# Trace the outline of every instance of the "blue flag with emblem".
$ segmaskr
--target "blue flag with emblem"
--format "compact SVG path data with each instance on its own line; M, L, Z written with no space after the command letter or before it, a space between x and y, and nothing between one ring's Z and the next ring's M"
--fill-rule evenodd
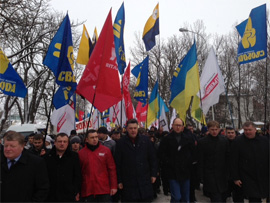
M23 98L25 97L27 93L27 89L24 84L23 81L16 71L14 69L9 60L4 53L0 47L0 88L4 94L12 96L22 97Z
M73 94L76 89L77 85L74 73L73 75L74 63L73 46L70 22L68 14L67 14L60 26L52 41L49 46L46 56L43 62L43 64L50 68L54 74L56 79L56 83L60 86L54 96L53 101L55 108L59 108L69 103L69 99Z
M149 56L147 56L143 61L132 69L132 73L137 79L135 91L134 96L134 98L138 101L142 102L144 106L147 102L148 92L148 72L149 60Z
M125 51L124 46L124 31L125 19L125 15L124 2L123 2L116 16L113 27L114 38L115 46L116 57L117 57L118 68L121 75L124 74L124 71L126 67Z
M248 19L243 22L237 26L237 29L242 39L241 40L238 47L238 62L239 64L243 64L259 60L267 57L267 34L266 11L266 4L265 4L251 10L251 12Z

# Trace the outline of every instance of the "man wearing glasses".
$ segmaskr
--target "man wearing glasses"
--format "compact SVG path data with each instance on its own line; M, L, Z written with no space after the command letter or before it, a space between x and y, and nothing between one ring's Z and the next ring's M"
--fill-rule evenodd
M159 157L161 161L167 168L168 177L170 185L171 198L171 202L185 202L189 202L190 184L190 174L192 163L195 157L195 142L193 139L190 131L184 128L184 122L180 118L176 118L173 122L172 129L173 127L173 131L161 141L159 149Z

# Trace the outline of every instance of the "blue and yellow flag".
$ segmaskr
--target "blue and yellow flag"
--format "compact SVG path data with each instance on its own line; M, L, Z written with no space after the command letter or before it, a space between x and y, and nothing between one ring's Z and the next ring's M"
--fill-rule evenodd
M158 99L159 101L158 92L158 81L156 81L155 86L154 86L150 96L148 108L147 115L147 127L149 127L156 119L157 118L158 118L159 107L159 103Z
M147 102L148 94L148 72L149 60L149 56L147 56L143 61L132 69L132 73L137 79L135 91L134 96L134 98L138 101L142 102L144 106Z
M237 26L237 29L242 39L241 40L238 47L238 62L239 64L243 64L259 60L267 57L267 35L266 12L266 4L265 4L251 10L251 11L250 15L248 19ZM245 28L243 33L243 27Z
M103 112L102 111L101 119L103 119L103 120L108 118L110 115L110 108L108 109Z
M159 34L159 4L157 4L152 14L147 21L144 28L143 35L143 40L147 51L151 50L155 45L156 44L155 40L155 36Z
M125 15L124 2L123 2L116 16L113 27L114 38L116 55L117 57L118 68L121 75L124 74L124 71L126 67L125 51L124 46L124 31L125 19Z
M188 109L190 105L191 98L197 94L200 88L199 77L199 73L197 59L196 42L195 44L195 40L194 43L187 54L180 63L179 65L174 72L171 85L171 93L170 106L176 109L176 110L179 114L181 119L185 120L186 116L186 112Z
M241 37L242 38L245 31L246 25L248 20L244 20L244 21L236 26L236 28L238 32Z
M73 47L70 23L69 18L67 14L60 26L52 41L49 46L46 56L43 62L43 64L47 66L51 69L54 74L56 78L56 82L60 87L54 96L53 101L56 108L68 104L70 98L73 94L76 89L77 85L76 79L74 73L73 75L74 63Z
M159 106L159 110L157 116L157 118L159 118L162 112L162 108L164 107L164 111L167 112L169 112L169 110L163 99L161 98L159 94L158 95L158 101L159 105L157 106Z
M24 84L23 81L16 71L14 69L9 60L4 53L0 47L0 88L4 94L12 96L22 97L23 98L25 97L27 93L27 89Z

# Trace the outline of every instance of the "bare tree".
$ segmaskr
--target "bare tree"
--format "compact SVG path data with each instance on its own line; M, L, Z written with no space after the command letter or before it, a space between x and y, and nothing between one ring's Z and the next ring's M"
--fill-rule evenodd
M1 47L3 47L15 69L23 79L24 83L28 88L28 93L24 99L18 98L11 103L9 97L3 97L5 105L5 107L1 122L0 130L2 130L12 106L16 103L15 111L17 110L21 119L21 123L29 122L34 123L36 119L36 115L49 117L54 83L54 77L50 70L42 64L43 58L45 57L48 46L59 27L64 17L63 14L49 12L49 7L48 0L21 0L19 1L0 1L0 7L5 9L0 9L0 24L1 36L0 34ZM71 22L75 41L75 48L78 44L79 35L75 29L75 28L82 23L75 23ZM82 72L77 69L76 73Z

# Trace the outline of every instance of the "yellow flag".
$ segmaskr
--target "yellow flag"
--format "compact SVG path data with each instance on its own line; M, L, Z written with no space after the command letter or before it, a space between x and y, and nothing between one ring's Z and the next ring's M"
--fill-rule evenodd
M87 65L90 55L90 45L91 41L89 40L91 40L89 36L88 32L84 24L83 27L83 31L80 44L79 47L77 59L77 63L84 65Z

